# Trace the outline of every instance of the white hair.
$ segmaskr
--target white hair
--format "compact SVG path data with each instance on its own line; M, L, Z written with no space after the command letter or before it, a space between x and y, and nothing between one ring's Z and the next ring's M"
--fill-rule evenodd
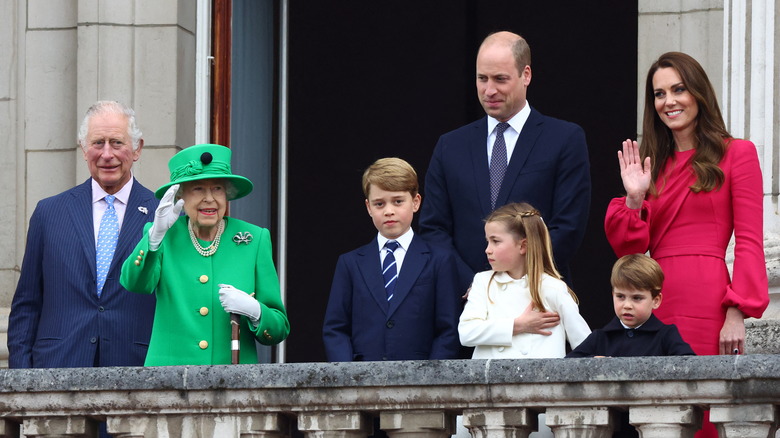
M99 114L121 114L128 118L128 134L131 138L133 150L137 150L140 145L142 134L136 123L135 114L133 109L117 101L98 101L91 106L87 111L78 131L78 143L82 148L86 148L86 138L88 134L89 122L92 116Z

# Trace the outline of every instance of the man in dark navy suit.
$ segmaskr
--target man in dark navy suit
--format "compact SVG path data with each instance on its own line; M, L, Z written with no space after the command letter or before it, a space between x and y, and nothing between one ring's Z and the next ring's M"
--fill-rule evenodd
M143 145L142 135L136 124L133 110L118 102L100 101L88 109L79 131L78 140L92 177L86 182L62 193L39 202L30 220L20 279L12 302L8 331L9 364L11 368L88 367L97 366L143 366L150 336L155 302L153 296L130 293L119 285L119 275L122 264L141 237L144 224L152 221L157 205L155 196L132 177L131 167L140 157ZM112 219L114 234L118 231L114 252L102 286L98 286L96 248L101 220L109 208L109 202L113 205Z
M526 91L532 79L530 49L524 38L509 32L498 32L488 36L480 47L476 64L476 83L478 96L487 116L441 136L435 149L425 179L425 204L420 217L420 233L429 240L455 248L459 257L459 274L462 285L469 285L476 272L490 269L485 253L484 218L494 209L510 202L528 202L540 211L551 235L556 265L566 281L571 284L568 264L582 241L588 219L590 196L590 182L588 152L583 130L575 124L545 116L532 108L526 99ZM529 313L529 333L547 333L544 329L559 323L556 314Z

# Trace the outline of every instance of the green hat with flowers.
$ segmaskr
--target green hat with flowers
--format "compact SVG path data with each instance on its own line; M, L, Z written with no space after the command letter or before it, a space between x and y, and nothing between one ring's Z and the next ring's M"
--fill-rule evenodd
M155 193L156 198L161 199L169 187L175 184L180 184L193 181L208 179L222 179L228 181L235 187L235 195L229 198L229 200L241 198L249 194L253 188L252 181L242 176L232 174L230 162L232 153L230 149L224 146L213 144L200 144L183 149L170 159L168 165L170 172L170 182L160 187Z

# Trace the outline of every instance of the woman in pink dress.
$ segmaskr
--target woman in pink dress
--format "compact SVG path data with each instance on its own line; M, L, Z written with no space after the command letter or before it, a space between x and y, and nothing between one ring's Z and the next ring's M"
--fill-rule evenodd
M762 177L756 149L752 142L732 138L725 127L712 85L699 63L687 54L670 52L662 55L651 67L647 75L642 144L638 148L637 141L625 140L618 156L626 197L612 199L606 214L605 229L609 242L619 258L627 254L648 252L662 266L666 279L663 290L664 303L655 313L665 324L676 324L684 338L698 355L737 354L743 352L745 336L744 317L761 317L769 301L763 241ZM733 232L735 239L733 278L729 276L725 261L725 251ZM707 424L697 437L716 436L713 425Z

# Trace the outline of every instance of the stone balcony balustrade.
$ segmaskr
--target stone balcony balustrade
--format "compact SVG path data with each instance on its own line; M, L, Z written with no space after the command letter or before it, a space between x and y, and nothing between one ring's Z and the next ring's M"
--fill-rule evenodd
M780 403L780 355L753 355L735 356L520 360L474 360L344 363L314 363L224 366L143 367L85 369L0 370L0 437L18 437L21 429L28 437L95 437L97 421L106 421L108 430L116 437L324 437L367 437L375 417L390 437L447 437L453 432L455 415L460 414L474 437L526 437L536 428L537 414L546 411L546 421L557 437L610 437L617 415L625 411L643 438L692 437L705 408L724 438L774 437Z

